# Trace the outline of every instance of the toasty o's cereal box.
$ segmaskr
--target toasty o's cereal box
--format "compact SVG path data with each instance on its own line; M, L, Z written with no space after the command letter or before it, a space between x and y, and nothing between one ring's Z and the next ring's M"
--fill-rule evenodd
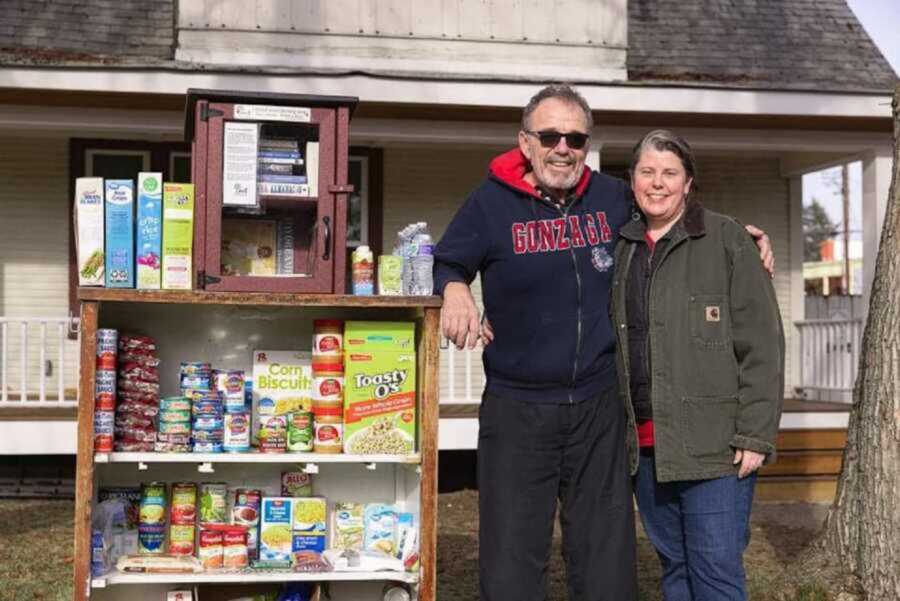
M416 428L416 373L415 324L411 322L377 322L347 321L344 336L345 362L344 419L344 452L350 454L384 454L399 455L412 454L415 450Z

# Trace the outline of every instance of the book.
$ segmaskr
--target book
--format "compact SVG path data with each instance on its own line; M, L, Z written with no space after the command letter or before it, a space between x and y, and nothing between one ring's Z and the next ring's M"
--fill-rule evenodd
M295 184L306 184L307 180L306 176L302 175L265 174L263 174L258 176L258 182L269 182Z
M296 165L303 165L304 161L303 158L278 157L258 157L258 164L259 166L275 164Z
M306 144L307 164L306 174L308 179L309 189L309 196L318 197L319 155L319 142L309 142Z
M294 248L295 244L294 225L292 221L282 220L277 222L276 231L276 274L294 274Z
M283 164L277 163L258 163L258 175L294 175L294 170L295 166L287 163Z
M267 158L288 158L297 159L302 158L302 154L298 151L294 150L258 150L257 155L258 159Z
M285 196L306 197L310 197L310 187L306 184L285 183L273 182L258 182L258 193L261 195L274 195Z

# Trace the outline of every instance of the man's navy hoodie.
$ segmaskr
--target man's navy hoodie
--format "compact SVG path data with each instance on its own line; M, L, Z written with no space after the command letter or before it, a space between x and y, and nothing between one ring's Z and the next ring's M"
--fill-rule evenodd
M447 283L457 281L469 284L481 272L484 308L496 336L483 353L487 391L496 395L537 402L567 403L586 400L615 385L614 339L609 311L613 255L619 227L630 218L632 202L625 182L587 169L563 206L558 207L522 178L531 165L517 148L493 159L488 177L466 200L435 249L435 291L442 293Z

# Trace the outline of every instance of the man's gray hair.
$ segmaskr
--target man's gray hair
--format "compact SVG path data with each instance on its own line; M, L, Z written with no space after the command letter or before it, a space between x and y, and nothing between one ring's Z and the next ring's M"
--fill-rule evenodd
M658 129L648 133L634 146L631 163L628 174L632 176L642 154L646 150L651 148L661 152L669 151L676 155L680 160L688 178L696 180L696 165L692 149L685 139L668 130Z
M587 128L587 133L590 134L593 127L593 122L591 110L587 102L581 94L568 84L551 84L538 91L529 101L525 107L522 115L521 126L523 130L530 130L530 117L542 101L553 98L561 100L577 106L582 109L585 116Z

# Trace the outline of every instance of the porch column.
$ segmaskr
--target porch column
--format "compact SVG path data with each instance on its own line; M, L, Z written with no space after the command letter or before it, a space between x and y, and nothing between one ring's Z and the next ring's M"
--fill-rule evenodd
M591 169L595 171L600 171L601 163L601 158L602 142L596 141L592 137L588 152L584 163Z
M795 175L789 178L789 249L787 266L790 284L789 303L789 319L783 324L788 343L787 352L786 394L792 396L796 394L795 389L802 385L801 372L802 357L799 331L794 323L805 319L805 285L803 271L804 249L804 241L802 219L802 175Z
M862 164L862 223L863 245L863 283L864 309L867 314L876 261L888 199L890 183L892 175L892 153L890 148L884 147L868 151L863 155Z

